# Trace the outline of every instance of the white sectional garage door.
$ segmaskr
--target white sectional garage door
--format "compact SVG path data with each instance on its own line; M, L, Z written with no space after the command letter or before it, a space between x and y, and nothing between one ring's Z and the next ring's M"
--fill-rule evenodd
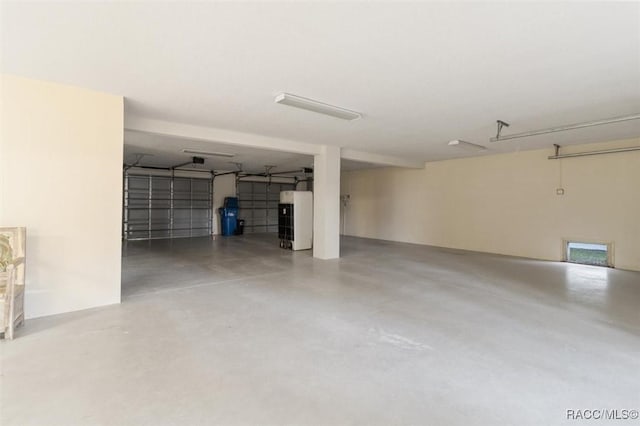
M206 236L212 233L212 179L135 175L126 175L124 185L123 237L128 240Z
M270 232L277 233L278 229L278 207L280 191L295 190L295 184L283 183L251 182L241 181L237 185L237 192L239 200L239 213L238 218L245 220L244 233L257 233Z

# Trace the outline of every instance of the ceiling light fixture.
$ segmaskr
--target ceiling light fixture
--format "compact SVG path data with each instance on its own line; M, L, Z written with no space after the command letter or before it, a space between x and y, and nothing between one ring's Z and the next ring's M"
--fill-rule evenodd
M210 152L202 151L187 149L183 149L182 152L188 154L193 154L205 156L210 156L225 157L230 158L235 156L236 155L231 153L217 152Z
M363 117L360 113L339 107L327 104L310 99L286 93L282 93L277 95L274 102L281 104L303 109L314 112L346 120L354 120Z
M448 146L452 146L467 150L478 151L482 151L487 149L486 147L481 145L461 140L452 140L448 142Z

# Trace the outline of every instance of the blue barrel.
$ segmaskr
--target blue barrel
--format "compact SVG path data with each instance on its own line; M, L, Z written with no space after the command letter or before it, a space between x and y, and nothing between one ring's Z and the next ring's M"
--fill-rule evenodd
M234 235L236 230L237 224L237 220L238 208L226 208L224 207L219 209L221 220L221 230L223 236L227 236Z
M238 209L239 207L238 197L225 197L223 207L226 208L234 208Z

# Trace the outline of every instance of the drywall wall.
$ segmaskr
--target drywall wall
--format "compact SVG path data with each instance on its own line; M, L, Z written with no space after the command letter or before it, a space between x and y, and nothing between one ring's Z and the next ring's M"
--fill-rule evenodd
M342 173L341 193L351 195L344 217L346 234L350 235L552 260L563 260L563 240L614 242L615 267L640 271L640 151L556 160L547 160L554 150L549 149L427 163L424 169L415 170L392 168L362 170ZM640 145L639 139L562 148L564 153ZM556 194L557 187L564 187L565 195Z
M220 215L217 213L219 208L223 207L225 197L236 197L236 174L229 174L216 177L213 184L213 213L212 217L213 223L213 235L221 235L221 224Z
M122 178L123 144L123 97L62 85L4 75L1 80L0 195L0 225L5 226L27 226L27 265L25 307L27 319L120 302Z
M340 258L340 199L341 167L340 148L331 146L322 146L321 153L314 156L314 169L313 192L314 199L313 222L313 257L325 260Z

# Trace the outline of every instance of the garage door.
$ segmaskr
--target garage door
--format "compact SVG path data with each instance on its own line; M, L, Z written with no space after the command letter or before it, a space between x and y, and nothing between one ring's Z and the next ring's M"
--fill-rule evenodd
M237 187L237 191L239 202L239 214L238 218L245 220L245 233L251 233L270 232L277 233L278 229L278 211L279 195L281 191L291 190L295 190L295 184L281 183L251 182L239 181Z
M206 236L212 233L212 179L133 175L126 175L124 185L123 237L128 240Z

